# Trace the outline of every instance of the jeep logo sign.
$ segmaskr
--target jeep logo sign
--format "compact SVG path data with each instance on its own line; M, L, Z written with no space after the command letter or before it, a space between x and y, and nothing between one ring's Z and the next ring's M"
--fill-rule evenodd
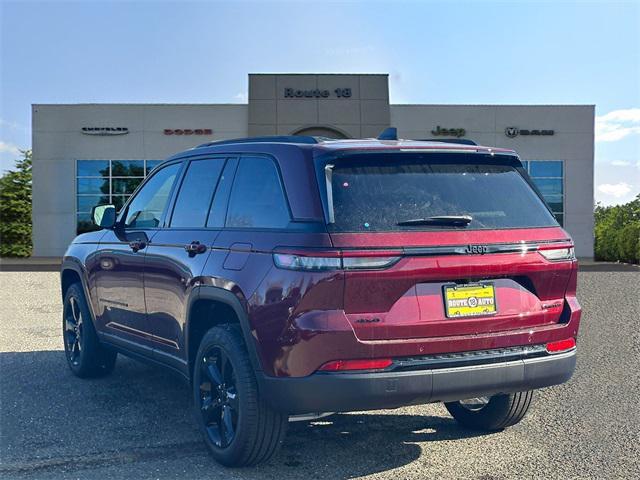
M452 136L457 138L462 137L466 134L466 130L463 128L442 128L438 125L435 130L431 130L431 134L435 136Z
M535 129L530 130L528 129L520 129L517 127L505 127L505 135L510 138L514 138L519 135L526 136L547 136L554 135L554 130L550 130L546 129L545 130Z
M479 245L468 245L465 250L465 253L470 254L484 254L488 253L489 250L487 246Z

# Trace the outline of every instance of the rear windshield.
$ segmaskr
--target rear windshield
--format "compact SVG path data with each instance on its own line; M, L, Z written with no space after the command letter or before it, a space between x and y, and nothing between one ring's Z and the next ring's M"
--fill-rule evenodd
M339 158L324 164L319 172L323 184L329 232L404 231L454 229L467 230L521 228L557 226L557 222L541 199L524 178L525 173L513 157L493 157L476 154L434 154L395 153L391 154L364 154ZM465 217L463 224L447 217Z

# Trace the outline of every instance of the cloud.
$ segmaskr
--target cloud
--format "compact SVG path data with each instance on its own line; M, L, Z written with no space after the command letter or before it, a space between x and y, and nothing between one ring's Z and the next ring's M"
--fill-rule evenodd
M248 94L244 92L238 92L234 97L234 99L238 100L241 103L247 103L248 101Z
M640 108L632 108L628 109L615 110L604 115L596 116L595 123L595 142L612 142L620 140L630 135L640 134Z
M625 182L621 182L614 184L602 184L597 187L598 191L606 195L612 196L616 198L620 198L625 196L632 190L632 186Z
M14 155L20 155L20 149L15 145L1 141L0 142L0 153L4 153Z
M624 167L632 165L631 164L631 162L622 160L614 160L616 161L612 161L611 164L613 166L620 166Z

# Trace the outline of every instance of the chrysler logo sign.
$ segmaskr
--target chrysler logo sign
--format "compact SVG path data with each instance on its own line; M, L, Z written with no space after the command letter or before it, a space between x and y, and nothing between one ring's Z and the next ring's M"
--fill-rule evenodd
M514 138L519 135L524 136L547 136L554 135L554 130L550 130L532 129L533 130L525 129L520 129L517 127L506 127L505 130L505 135L510 138Z
M128 127L82 127L81 130L82 134L93 135L105 136L112 135L121 135L130 133Z

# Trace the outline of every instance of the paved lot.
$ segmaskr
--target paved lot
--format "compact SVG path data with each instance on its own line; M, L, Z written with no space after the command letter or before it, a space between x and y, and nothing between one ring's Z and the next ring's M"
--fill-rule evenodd
M72 377L65 364L60 335L60 304L57 273L0 272L0 379L1 397L0 478L244 478L257 479L310 478L326 479L368 476L375 478L475 478L479 479L526 478L640 478L640 407L640 272L621 272L587 272L580 275L580 298L584 311L577 373L569 384L538 392L533 410L521 424L499 434L480 435L459 429L439 404L387 411L337 415L318 422L292 425L283 450L268 464L254 469L224 470L208 457L191 418L188 389L178 378L121 357L112 377L89 382Z

